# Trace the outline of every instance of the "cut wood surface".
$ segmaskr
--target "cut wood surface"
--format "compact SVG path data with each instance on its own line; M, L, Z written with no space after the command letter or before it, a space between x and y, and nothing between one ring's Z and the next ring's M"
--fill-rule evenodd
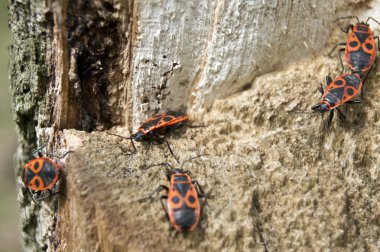
M327 74L338 75L338 59L325 56L333 45L346 39L339 27L347 23L332 23L334 18L351 13L352 9L365 11L378 8L378 3L358 1L222 1L80 1L67 4L61 1L10 1L10 25L14 39L11 49L11 70L13 109L19 135L20 145L17 155L18 170L36 147L48 142L48 149L61 154L70 149L74 151L62 161L65 177L57 186L67 197L53 197L38 204L33 203L19 180L19 194L21 221L25 250L32 251L261 251L311 250L374 251L380 249L379 162L379 109L376 66L365 83L365 104L343 106L350 123L342 123L336 117L330 129L324 129L325 121L315 114L297 113L309 110L321 98L317 90ZM168 184L163 167L146 167L164 162L179 166L165 145L137 144L138 152L132 155L131 141L108 135L112 133L129 136L143 120L156 113L169 110L177 110L189 113L190 123L206 126L199 128L184 127L169 135L167 139L181 162L200 154L208 154L184 165L200 183L208 195L199 227L192 234L182 235L171 231L158 199L146 198L161 184Z

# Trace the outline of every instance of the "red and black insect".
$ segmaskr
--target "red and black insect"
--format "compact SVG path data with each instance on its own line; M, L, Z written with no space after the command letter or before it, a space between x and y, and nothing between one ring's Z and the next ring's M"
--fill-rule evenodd
M363 83L359 74L356 73L352 74L343 74L332 80L330 76L326 76L326 82L327 86L325 90L320 86L319 90L322 94L321 102L311 107L313 111L322 113L323 114L330 111L330 115L328 120L327 127L329 127L333 118L334 114L334 109L338 111L338 116L343 120L347 119L343 112L337 107L345 103L362 103L362 99L360 98L353 100L353 98L361 93L362 85Z
M184 161L181 168L175 168L166 162L158 165L165 165L167 168L166 176L170 183L169 187L161 185L152 193L151 197L156 193L165 190L167 194L160 195L160 200L162 207L166 214L166 216L172 227L179 232L191 232L196 228L200 221L202 209L204 205L204 200L201 205L200 199L205 199L206 195L204 194L203 190L198 181L190 179L190 172L182 169L184 163L192 159ZM163 201L166 200L166 203Z
M40 200L53 195L52 189L56 184L62 175L62 167L56 162L49 158L41 156L44 154L55 157L60 159L66 156L70 151L66 152L63 156L59 157L51 153L43 152L40 151L43 147L33 152L33 156L37 151L38 157L33 159L26 163L21 171L21 178L25 186L30 189L33 195L36 195L36 198L32 196L32 198L35 202L35 199ZM46 192L44 191L49 191L49 195L41 197L42 192Z
M145 141L149 141L153 140L160 141L162 137L171 131L176 129L182 127L188 119L188 115L173 111L171 111L161 114L155 115L143 122L141 126L139 127L137 132L131 135L134 140L140 142Z
M109 134L116 136L128 139L130 139L135 152L138 151L137 150L132 140L139 142L150 142L148 143L156 142L160 144L165 142L167 145L171 154L175 157L171 148L168 142L164 138L168 133L183 126L188 119L188 115L182 113L180 112L171 111L164 113L155 115L143 122L136 132L129 137L124 137L119 135L113 134Z
M361 74L366 72L370 70L374 62L376 55L376 51L375 39L377 39L377 46L380 51L379 42L379 36L373 36L372 30L370 28L368 22L371 19L377 23L380 24L378 21L370 17L364 22L360 22L358 16L349 16L345 17L341 17L336 20L343 19L357 18L357 24L351 24L342 32L348 33L351 28L351 33L349 34L346 42L339 43L333 48L329 54L330 57L332 53L338 46L346 46L339 49L339 57L343 74L343 62L341 56L341 52L345 51L345 60L353 72Z

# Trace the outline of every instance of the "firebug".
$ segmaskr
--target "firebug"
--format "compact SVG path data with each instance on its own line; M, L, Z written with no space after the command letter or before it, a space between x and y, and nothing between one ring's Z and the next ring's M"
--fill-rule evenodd
M182 112L169 111L169 112L158 114L151 117L146 120L141 124L136 133L133 133L130 137L126 137L114 134L109 134L127 139L131 139L131 142L135 152L137 150L132 140L139 142L150 142L148 143L156 142L160 144L165 142L167 145L169 150L173 157L175 157L171 148L168 142L164 137L170 132L183 126L188 119L188 115L181 113Z
M51 159L47 157L43 157L43 154L54 157L60 159L66 156L67 154L73 151L69 151L60 157L50 153L40 151L45 146L35 151L32 155L38 152L38 157L34 158L24 165L23 169L21 171L21 178L26 188L30 189L29 194L31 191L33 201L37 200L41 200L52 195L53 194L52 190L62 175L62 167L58 163ZM43 196L42 193L46 191L50 191L48 196ZM33 197L34 194L37 197Z
M345 51L345 60L349 66L352 71L361 75L366 72L370 70L374 62L376 55L377 50L376 49L375 41L377 38L377 47L380 51L379 42L379 36L373 36L372 30L369 26L368 21L371 19L377 23L380 24L378 21L369 16L366 22L360 22L358 16L349 16L336 19L347 19L356 18L357 22L355 25L351 24L342 32L348 33L351 28L351 33L349 34L346 42L339 43L329 52L329 57L335 49L340 46L345 46L339 49L339 57L343 74L343 64L341 56L341 52Z
M197 180L193 180L190 176L190 172L182 169L185 163L200 156L195 157L183 162L180 168L175 168L167 163L157 164L160 165L165 165L167 168L166 175L170 183L169 188L165 185L161 185L152 193L151 197L156 193L165 190L166 194L160 195L160 201L163 209L169 222L174 229L179 232L191 232L196 228L199 223L203 206L205 202L202 200L202 205L200 199L206 199L206 195ZM166 200L166 203L163 201Z
M319 90L322 94L321 101L310 108L314 111L322 113L323 114L330 111L327 127L329 127L333 118L334 114L334 109L337 110L338 114L343 121L347 118L343 113L338 107L344 103L361 103L362 99L360 98L355 100L351 100L356 96L360 94L363 83L361 77L357 72L352 74L343 74L332 80L330 76L326 76L326 82L327 86L325 90L320 86Z

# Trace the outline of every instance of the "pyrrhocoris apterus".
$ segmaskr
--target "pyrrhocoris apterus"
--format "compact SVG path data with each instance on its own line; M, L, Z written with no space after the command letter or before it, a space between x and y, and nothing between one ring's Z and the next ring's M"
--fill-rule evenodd
M41 155L44 154L49 155L60 159L66 156L70 151L66 152L63 156L59 157L53 154L40 151L41 147L40 149L34 152L33 154L37 152L39 157L33 159L26 163L21 171L21 178L25 186L30 189L32 193L37 195L37 199L40 200L44 198L39 197L42 192L47 190L51 191L49 197L52 193L52 189L60 178L62 174L62 167L50 158L44 157ZM31 198L35 201L34 197Z
M348 33L349 29L352 30L348 37L346 42L337 44L331 51L329 54L329 57L335 49L339 46L346 46L343 48L339 49L339 57L343 73L343 64L341 56L341 52L345 51L345 59L351 70L356 73L362 74L370 70L374 62L376 55L376 50L375 39L377 39L378 48L380 51L379 44L379 36L373 36L372 30L370 28L368 22L371 19L380 24L380 23L371 17L368 17L367 22L360 22L358 17L354 16L349 16L338 18L337 20L345 18L356 18L358 23L354 25L350 24L344 32Z
M139 142L155 142L160 143L166 142L167 145L172 156L175 157L171 148L168 142L164 140L164 136L170 132L183 126L188 119L188 115L178 112L172 111L167 112L159 114L153 116L142 123L138 129L136 133L134 133L129 137L124 137L119 135L113 134L108 134L128 139L130 139L135 152L136 148L132 140Z
M325 90L320 86L319 90L322 94L322 97L320 103L316 104L311 108L313 111L320 112L323 114L330 111L329 121L328 119L327 127L329 127L333 118L334 114L334 109L336 109L341 119L345 119L346 118L342 111L337 107L345 103L360 103L363 101L361 99L351 100L361 92L362 85L362 81L360 75L356 73L353 74L343 74L332 80L330 76L326 76L326 82L327 86Z
M199 223L204 202L203 201L202 207L199 199L206 197L201 186L196 180L192 180L190 176L190 172L182 169L184 163L190 160L187 160L182 164L181 168L175 168L168 163L158 164L160 165L164 165L168 167L166 174L167 178L170 182L170 186L160 185L155 192L153 192L151 196L165 189L166 194L160 195L160 200L162 207L166 214L166 216L173 228L179 232L191 232L196 228ZM166 199L166 205L163 200Z
M171 131L176 129L182 127L188 119L188 115L173 111L170 111L162 114L155 115L143 122L141 126L138 128L137 132L131 135L134 140L139 142L146 141L150 141L153 139L159 142L163 135L165 135Z

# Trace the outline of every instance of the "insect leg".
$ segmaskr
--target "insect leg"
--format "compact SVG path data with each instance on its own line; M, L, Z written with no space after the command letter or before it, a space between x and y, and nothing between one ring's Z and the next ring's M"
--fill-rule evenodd
M347 120L345 114L338 108L335 109L338 111L338 115L342 122Z
M326 85L328 86L332 81L332 80L331 76L327 75L326 78Z
M130 139L131 141L132 146L134 150L132 154L136 153L137 152L137 148L135 146L134 141L133 143L134 138L134 134L133 134L129 137L125 137L117 134L107 133L107 135L117 136L118 137L126 139Z
M318 88L318 89L323 96L324 92L322 85Z
M342 76L344 69L343 61L342 59L342 55L341 55L343 51L344 53L345 49L346 48L342 48L338 50L338 54L341 67L341 73L340 73Z
M203 198L204 199L201 206L201 212L203 212L203 209L207 202L207 194L205 194L202 188L197 180L194 180L192 181L197 191L198 195L199 198Z
M157 193L157 194L163 190L165 190L167 193L169 190L169 188L167 186L163 185L159 185L156 190L155 190L150 194L148 198L152 198L155 193Z
M27 189L28 194L30 198L34 201L35 204L38 204L36 200L35 200L33 195L31 191L29 190L31 189Z
M144 197L137 200L140 202L142 202L149 199L152 200L155 193L156 194L157 192L157 195L160 191L165 190L167 193L168 191L169 190L167 186L163 185L159 185L151 194L146 197Z
M332 82L332 78L328 75L324 78L326 78L326 86L327 86ZM322 84L318 89L322 95L324 94L324 90L322 86Z
M379 40L379 36L374 36L375 41L377 39L378 52L379 50L380 52L380 45Z
M368 76L372 70L373 68L373 64L370 69L369 69L367 73L363 79L362 83L362 87L360 91L360 99L361 101L364 100L364 85L368 77Z
M155 136L156 135L151 136L153 135L149 135L148 140L148 147L145 153L146 155L150 149L150 148L153 143Z
M199 190L198 195L199 198L203 198L207 196L204 192L201 186L197 180L193 180L192 182L197 189Z
M66 200L68 200L67 196L64 192L57 190L59 191L53 192L51 191L51 192L50 196L58 195L62 197ZM49 189L51 190L53 189Z
M40 201L44 200L44 199L48 198L53 195L52 191L50 188L48 191L48 194L46 193L42 195L42 193L41 195L42 191L41 192L40 194L39 194L37 199ZM44 192L46 192L45 190Z
M345 42L341 42L341 43L336 44L329 53L328 56L331 57L331 55L335 49L339 46L346 46L346 43Z
M351 32L353 30L354 26L353 24L349 24L345 29L341 28L341 31L345 33L348 33L351 28Z
M131 143L134 150L133 149L133 153L136 153L137 151L137 149L134 143L132 138L130 139L131 141Z
M334 116L334 110L331 110L329 116L327 123L326 128L330 128L332 120Z
M173 125L168 126L166 132L167 130L167 133L171 131L175 130L184 126L186 124L183 122L178 123Z
M169 222L170 222L169 215L166 208L164 203L163 200L163 199L167 199L169 197L166 195L161 195L160 197L160 201L163 209L165 212L165 214Z
M191 125L185 124L184 126L188 127L189 128L194 128L207 127L204 125Z
M177 163L179 163L179 159L175 156L172 150L168 141L166 140L164 140L167 145L168 148L172 156L176 159Z
M151 140L150 142L149 140L148 147L146 150L145 153L146 155L150 149L150 148L152 144Z
M344 103L351 104L358 104L363 102L361 98L356 100L351 100Z

